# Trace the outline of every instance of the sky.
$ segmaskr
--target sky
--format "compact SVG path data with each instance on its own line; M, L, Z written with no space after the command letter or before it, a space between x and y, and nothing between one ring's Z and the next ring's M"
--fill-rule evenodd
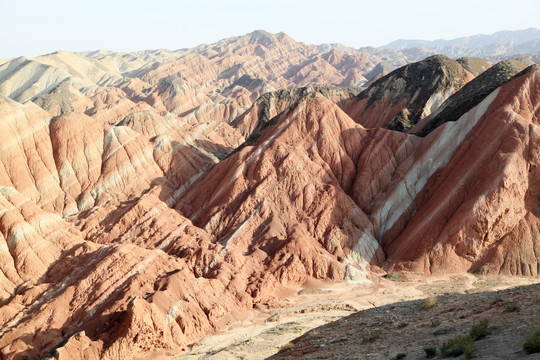
M126 0L39 0L0 0L0 59L22 56L36 56L60 50L81 51L102 49L118 51L131 51L163 48L173 50L195 46L202 43L213 43L227 37L243 35L258 29L275 33L284 32L296 40L311 44L338 43L357 48L364 46L381 46L398 39L421 39L426 40L447 39L478 34L489 34L501 30L515 30L533 27L540 28L540 0L455 0L444 2L421 0L372 0L368 1L272 0L268 1L244 0L220 1Z

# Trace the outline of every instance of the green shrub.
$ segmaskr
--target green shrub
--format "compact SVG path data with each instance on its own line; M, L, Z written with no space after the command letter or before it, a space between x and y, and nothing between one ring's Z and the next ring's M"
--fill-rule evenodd
M515 301L509 301L511 302L507 302L503 303L503 307L505 308L505 312L515 312L519 310L520 310L520 308L519 304Z
M280 347L278 353L280 353L293 348L295 345L294 343L290 342L289 342L285 344Z
M441 354L446 357L454 357L464 354L467 358L473 355L475 351L473 339L469 336L457 336L457 337L450 339L443 344L440 349Z
M424 310L430 309L438 305L439 301L437 297L429 297L431 298L426 298L423 302L422 306Z
M528 354L539 353L540 351L540 335L536 335L536 336L531 337L524 343L523 347L524 351Z
M489 320L487 319L483 319L472 327L469 334L473 341L476 341L481 339L485 337L489 334Z
M437 350L435 346L431 346L429 347L425 347L424 350L426 354L426 358L430 359L431 358L435 357Z
M397 360L405 358L407 355L404 353L400 353L396 355L395 359L399 359Z

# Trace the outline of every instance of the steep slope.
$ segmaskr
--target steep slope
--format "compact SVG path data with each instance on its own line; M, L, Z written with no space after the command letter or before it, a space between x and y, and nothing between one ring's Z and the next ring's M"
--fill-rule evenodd
M0 291L2 304L0 311L1 326L0 349L3 358L41 357L54 346L75 335L85 344L80 353L68 350L67 358L93 356L101 358L136 357L141 353L160 346L163 351L178 352L189 342L220 326L238 306L246 307L247 295L242 298L224 289L219 280L204 280L203 288L195 289L196 277L212 257L213 248L204 232L191 226L189 221L165 205L165 198L201 169L196 156L190 156L191 163L178 159L181 151L156 144L155 148L150 141L126 127L107 127L86 116L78 114L63 115L52 119L32 102L22 105L4 98L0 108L3 124L0 217L2 256ZM162 324L164 334L175 334L165 343L156 343L154 334L134 342L124 340L149 331L151 322ZM130 208L128 199L138 198L145 191L148 195ZM223 307L219 310L210 306L219 298ZM193 297L183 301L181 310L179 301L192 291ZM178 258L180 250L186 254L187 263ZM161 223L153 218L161 210L163 217ZM127 242L128 237L136 228L138 235ZM114 239L120 230L125 239ZM170 281L175 292L166 291ZM157 194L147 191L158 186ZM157 297L150 300L149 290ZM128 244L137 238L137 245Z
M528 68L509 82L493 92L474 108L465 114L454 124L447 123L426 137L425 143L438 143L445 133L463 126L469 129L459 137L463 139L451 160L431 177L414 203L415 213L407 225L398 231L397 237L383 239L383 245L388 255L388 264L394 267L404 266L408 268L434 272L452 269L456 271L467 270L537 276L539 269L537 232L538 220L536 209L536 173L538 153L536 135L539 112L539 66L535 65Z
M355 123L330 101L315 93L302 100L288 118L274 127L268 127L255 147L246 147L214 167L198 184L227 179L221 174L238 171L228 167L236 162L249 173L268 179L258 186L255 196L233 214L208 212L190 215L199 224L209 217L223 216L223 222L208 221L203 230L165 204L178 197L182 186L164 181L158 182L141 196L119 202L138 187L147 188L146 177L132 178L130 169L140 163L145 169L144 175L159 179L162 173L140 155L146 140L134 136L124 126L107 129L90 118L72 114L53 119L50 125L51 141L55 150L54 162L58 170L58 183L67 198L78 198L77 206L82 206L88 198L96 204L89 212L79 212L69 223L58 217L57 221L68 229L65 241L56 228L54 234L67 243L57 249L52 247L39 255L49 259L41 269L32 265L35 286L18 288L18 295L9 295L22 281L5 282L6 301L0 312L3 321L0 348L5 358L18 356L41 357L54 346L51 356L72 358L73 354L107 359L143 356L149 352L155 356L178 353L190 342L227 324L242 309L260 306L289 291L283 285L295 287L311 277L337 279L348 277L360 280L365 278L368 261L381 251L369 236L369 221L340 188L345 185L357 154L354 145L370 133ZM212 204L223 195L208 192L203 184L203 194L195 194L198 190L189 190L180 200L183 205L202 210L201 201ZM281 156L270 162L252 161L259 154L272 157L273 149L280 149ZM231 178L218 189L219 194L244 185L233 183L241 179ZM253 191L253 184L245 188L245 193L224 197L234 203ZM69 151L73 147L62 139L72 139L83 147L82 151ZM43 224L32 221L25 233L37 227L43 232L47 231ZM395 147L407 139L408 134L390 133L396 136ZM301 148L294 142L302 130L306 135ZM36 250L45 246L47 239L36 238ZM288 198L277 197L283 188L292 190ZM10 198L12 203L25 202L34 207L33 202L23 198L16 201ZM14 221L4 216L1 223L7 227ZM251 231L260 232L260 236L250 240ZM255 213L241 212L255 205ZM297 150L287 155L285 150L292 147ZM291 207L295 212L285 213L281 210ZM343 228L336 227L335 221L343 222ZM348 164L342 166L335 155ZM322 203L315 200L322 197L327 201Z
M357 96L356 101L349 104L345 110L355 120L366 127L385 127L393 130L406 131L423 118L429 115L437 109L441 103L474 77L457 62L445 56L437 55L419 62L401 67L375 82L366 90Z
M365 278L367 264L373 258L375 262L383 260L374 237L375 231L371 221L347 194L355 177L357 165L368 161L367 156L398 158L391 165L380 163L372 168L373 177L364 180L359 187L385 178L415 144L408 135L384 130L367 130L352 121L340 108L317 92L312 92L305 96L276 121L271 121L256 139L254 144L246 146L217 165L178 202L176 207L196 224L212 234L231 251L249 254L263 250L270 272L283 282L303 283L308 277L342 279L347 271L347 277L359 280ZM377 141L385 141L386 146L376 146ZM216 189L212 193L206 189Z
M74 112L83 113L88 109L93 107L93 102L87 97L81 93L74 87L67 82L62 82L52 90L39 96L33 98L33 102L45 110L50 114L54 116Z
M90 86L92 84L85 84L77 79L70 79L70 74L64 71L38 62L29 58L22 57L6 62L0 66L0 95L5 96L18 101L23 102L53 89L59 84L67 79L72 81L76 87L83 87L86 85Z
M257 99L249 109L231 123L232 126L239 130L242 135L249 141L251 136L257 136L263 128L267 126L270 121L283 112L287 112L295 104L303 98L314 92L319 93L342 108L355 96L361 91L361 88L343 88L321 87L309 87L290 90L285 90L267 93Z
M248 310L267 308L316 279L368 281L370 274L401 269L432 273L472 271L536 276L540 270L538 231L538 122L540 102L540 68L509 60L489 67L481 59L451 59L440 55L402 67L384 76L384 64L374 69L390 51L359 52L335 46L321 48L296 42L287 36L257 31L248 35L175 52L164 50L125 55L96 51L79 63L79 55L61 52L36 59L15 59L0 65L1 90L15 99L33 99L22 104L7 97L0 97L0 280L0 357L9 359L50 357L62 359L83 358L156 358L177 355L193 341L249 316ZM375 81L369 88L299 87L305 83L359 84L372 69Z
M34 58L21 57L8 61L0 66L0 94L22 103L35 97L49 92L54 89L62 82L67 82L78 90L85 93L100 86L108 86L122 77L112 69L107 68L97 61L68 52L63 51Z
M494 90L512 78L527 67L526 65L514 60L506 60L495 65L489 69L483 72L470 82L463 87L460 91L449 98L431 116L427 117L410 130L420 136L424 136L443 123L449 121L455 121L468 111L475 106Z

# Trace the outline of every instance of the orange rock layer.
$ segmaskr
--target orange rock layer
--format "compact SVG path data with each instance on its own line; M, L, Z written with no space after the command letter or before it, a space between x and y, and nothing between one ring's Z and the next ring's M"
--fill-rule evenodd
M359 68L372 60L365 54L347 54L334 49L319 55L319 48L296 42L284 34L257 33L198 47L186 53L158 52L118 57L104 52L93 53L81 66L71 61L68 74L54 72L63 81L45 90L43 78L56 65L74 60L67 52L45 59L17 59L10 69L43 69L34 86L0 89L12 98L0 97L0 355L5 359L34 358L80 359L163 358L179 354L191 343L242 318L244 311L272 306L277 298L291 294L311 278L367 282L369 273L402 269L431 273L478 272L537 276L539 272L540 68L537 64L485 88L481 74L439 55L383 75L366 90L351 88L309 88L272 91L302 85L352 85L364 76ZM410 127L438 126L421 136L405 132ZM465 113L456 112L469 97L459 91L475 95ZM453 118L439 118L450 111ZM9 72L10 79L23 75Z

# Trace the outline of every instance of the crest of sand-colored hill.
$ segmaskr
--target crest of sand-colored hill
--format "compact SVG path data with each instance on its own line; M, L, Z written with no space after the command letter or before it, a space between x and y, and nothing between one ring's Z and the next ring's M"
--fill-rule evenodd
M190 49L119 53L100 51L76 54L63 51L35 58L19 58L0 63L0 351L3 358L113 359L124 358L164 358L181 354L189 345L244 318L246 311L272 308L313 280L351 281L361 285L386 272L406 270L428 275L472 272L476 273L539 276L538 199L540 67L511 60L492 65L478 58L453 59L439 54L411 64L406 52L356 50L337 45L317 46L296 42L285 34L257 32Z

